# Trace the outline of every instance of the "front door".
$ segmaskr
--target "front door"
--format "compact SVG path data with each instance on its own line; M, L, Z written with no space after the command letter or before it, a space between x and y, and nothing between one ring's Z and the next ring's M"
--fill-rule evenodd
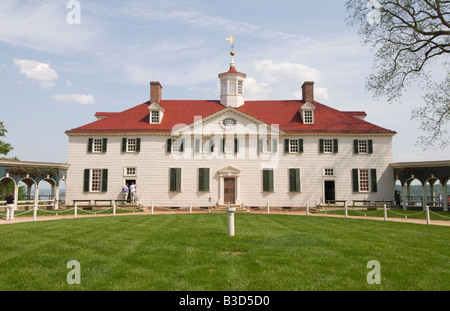
M333 181L325 181L325 203L327 203L327 201L334 201L335 199L335 182Z
M235 185L236 183L236 179L234 178L224 178L224 203L226 204L230 203L231 204L235 204L235 197L236 189Z

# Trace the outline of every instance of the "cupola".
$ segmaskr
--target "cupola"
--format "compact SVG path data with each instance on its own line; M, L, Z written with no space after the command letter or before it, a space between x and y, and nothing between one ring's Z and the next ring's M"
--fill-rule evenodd
M220 101L221 104L226 107L234 107L234 108L242 106L244 103L244 79L246 78L246 74L238 72L236 69L234 59L235 52L231 50L231 61L229 70L227 72L221 73L218 76L220 79L221 90Z

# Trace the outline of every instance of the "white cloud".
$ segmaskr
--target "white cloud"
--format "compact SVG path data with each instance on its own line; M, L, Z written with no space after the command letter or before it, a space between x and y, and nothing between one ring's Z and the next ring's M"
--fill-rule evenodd
M93 95L73 94L69 94L65 95L53 95L52 98L60 102L74 102L78 104L85 105L90 105L95 103L95 100Z
M16 66L19 67L21 75L22 73L25 77L36 82L38 82L40 87L45 88L49 88L54 86L55 84L54 80L58 80L58 75L56 71L50 68L50 65L46 63L42 63L35 61L24 59L18 59L14 58L13 61Z

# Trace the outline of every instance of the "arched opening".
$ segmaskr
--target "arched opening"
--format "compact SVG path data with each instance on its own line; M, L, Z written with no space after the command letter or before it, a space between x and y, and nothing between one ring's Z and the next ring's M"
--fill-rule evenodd
M8 177L5 177L0 179L0 201L4 201L6 197L9 193L13 193L14 195L15 182L12 178Z
M394 202L393 207L398 208L402 208L403 206L403 199L404 201L403 194L403 187L400 180L398 179L396 179L394 189Z
M41 180L38 185L38 203L41 207L42 208L51 209L55 207L55 203L57 200L58 195L57 194L57 188L56 183L53 179L47 178L42 180Z
M17 210L27 210L31 209L34 205L35 194L36 184L34 180L28 177L26 177L19 181L18 185L17 204Z
M423 206L423 187L421 182L417 179L413 177L406 181L407 188L406 199L406 203L407 209L419 210L423 210L422 204Z

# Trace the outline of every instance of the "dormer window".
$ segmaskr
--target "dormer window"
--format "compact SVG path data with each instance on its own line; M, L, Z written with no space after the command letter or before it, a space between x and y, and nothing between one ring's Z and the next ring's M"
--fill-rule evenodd
M314 124L314 111L316 107L312 103L308 102L307 101L300 109L300 111L303 124Z
M149 116L149 123L152 124L160 124L162 121L163 116L165 112L165 109L157 103L154 103L149 106L150 113Z
M303 111L303 116L304 124L313 124L314 122L314 112L311 110L305 110L307 111Z
M156 110L151 110L150 121L151 124L159 124L160 122L160 111Z

